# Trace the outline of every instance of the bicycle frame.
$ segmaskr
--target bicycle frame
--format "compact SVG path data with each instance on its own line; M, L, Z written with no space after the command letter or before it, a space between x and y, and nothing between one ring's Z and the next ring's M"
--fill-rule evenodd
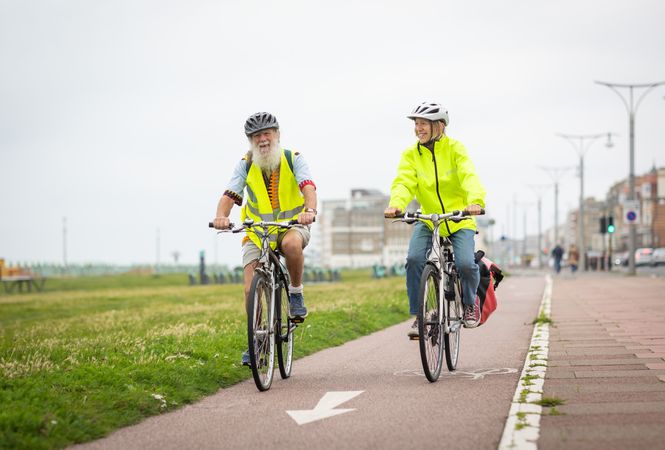
M242 231L247 231L255 233L261 241L261 252L255 272L257 271L263 273L270 282L270 302L269 321L270 327L268 331L270 335L274 333L275 294L276 290L276 274L271 263L271 258L274 262L279 268L278 275L281 275L283 281L288 295L288 273L281 260L277 251L273 251L270 247L270 227L277 227L285 229L291 228L298 221L284 222L275 222L263 221L255 223L250 219L246 219L241 227L231 230L235 233Z
M452 243L448 237L441 237L439 234L439 227L447 220L462 220L462 217L456 212L451 213L423 215L418 213L414 213L413 217L418 219L431 221L434 226L432 234L432 245L428 257L428 262L435 266L439 274L439 299L438 324L443 325L443 329L446 334L457 331L463 324L462 317L456 317L451 326L448 321L444 321L444 317L449 317L450 307L447 311L443 311L445 302L443 300L453 301L461 303L461 298L456 295L451 299L445 294L455 290L454 283L458 280L458 276L454 262Z
M288 229L297 223L296 219L286 222L273 222L263 221L255 223L252 219L246 219L240 227L219 231L237 233L244 231L255 233L260 241L261 251L254 270L254 274L246 302L248 321L248 345L250 353L250 364L255 382L260 392L269 389L273 378L275 344L277 348L277 356L281 377L286 378L290 377L293 346L292 333L297 322L284 313L283 304L288 304L290 283L288 271L280 259L280 253L271 249L271 228ZM278 290L281 301L277 300ZM264 293L258 294L260 288ZM262 308L261 301L265 302Z

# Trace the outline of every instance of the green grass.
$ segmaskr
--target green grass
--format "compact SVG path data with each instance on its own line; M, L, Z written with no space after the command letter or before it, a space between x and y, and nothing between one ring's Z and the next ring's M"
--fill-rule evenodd
M124 275L115 277L68 278L59 285L51 279L51 293L0 295L0 448L58 448L104 436L116 428L138 422L145 417L176 408L250 377L250 371L239 364L240 353L246 348L246 321L240 285L185 286L186 277ZM368 272L354 272L339 283L306 286L306 297L310 315L305 323L296 330L295 355L300 357L331 346L335 346L407 319L408 308L403 278L370 279Z

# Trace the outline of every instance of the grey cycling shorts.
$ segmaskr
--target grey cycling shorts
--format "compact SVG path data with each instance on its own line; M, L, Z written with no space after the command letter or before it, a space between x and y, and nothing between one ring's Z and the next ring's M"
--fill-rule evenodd
M246 266L252 262L258 260L261 254L261 250L256 245L253 241L249 240L242 247L242 256L243 266ZM303 242L303 249L307 246L310 240L310 231L309 226L300 225L296 225L291 228L278 233L277 243L279 247L283 238L286 233L291 231L299 233Z

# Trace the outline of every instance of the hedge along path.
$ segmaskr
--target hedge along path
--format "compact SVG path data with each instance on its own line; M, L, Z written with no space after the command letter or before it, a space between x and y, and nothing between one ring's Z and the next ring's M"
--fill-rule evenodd
M540 421L543 408L539 403L542 399L549 348L549 332L551 308L552 278L548 273L539 311L538 317L534 320L535 324L529 349L513 399L502 437L499 444L499 450L520 449L528 450L537 448Z
M246 318L241 285L211 285L205 286L107 288L26 295L0 298L0 448L57 448L102 437L117 428L135 423L148 416L174 409L250 377L252 373L240 365L240 354L246 347ZM360 337L408 319L408 311L403 278L375 279L355 275L352 281L306 286L306 300L311 316L296 330L295 353L296 358ZM298 365L296 360L293 376L298 377Z

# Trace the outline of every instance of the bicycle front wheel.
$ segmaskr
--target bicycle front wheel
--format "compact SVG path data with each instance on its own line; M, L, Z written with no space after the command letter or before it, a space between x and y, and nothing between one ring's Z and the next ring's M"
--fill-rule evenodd
M260 391L268 390L272 383L274 368L274 327L270 325L274 322L275 313L272 309L270 281L262 273L256 273L251 283L248 302L248 345L250 357L250 364L255 384Z
M294 336L293 332L296 326L294 322L289 317L289 304L288 291L284 279L278 282L275 294L275 302L277 315L276 338L278 362L279 369L282 379L286 379L291 375L294 343Z
M419 311L418 318L419 342L422 365L427 379L431 382L437 381L441 372L443 356L443 323L439 315L443 309L438 308L441 300L439 285L440 278L437 268L431 264L426 264L421 277L419 296Z
M458 361L460 342L460 334L462 326L462 318L463 310L461 302L461 283L459 277L456 277L453 284L455 293L455 300L446 300L447 312L446 319L449 331L444 336L446 363L449 371L455 371Z

